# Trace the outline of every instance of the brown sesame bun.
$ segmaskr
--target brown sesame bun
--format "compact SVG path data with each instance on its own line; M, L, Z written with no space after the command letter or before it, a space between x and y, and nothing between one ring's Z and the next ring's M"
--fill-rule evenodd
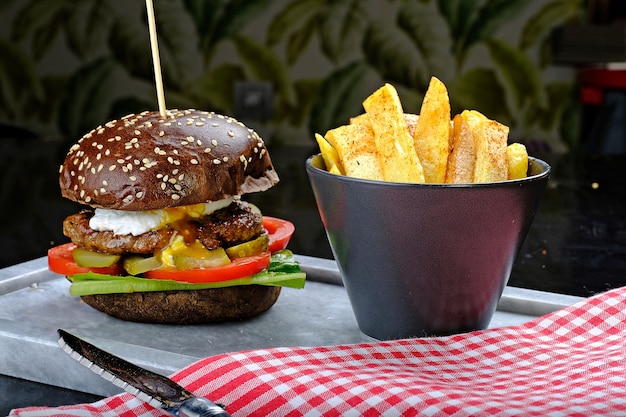
M105 124L84 135L70 150L61 166L59 179L62 195L71 200L96 208L135 211L159 209L203 203L268 189L279 181L263 141L255 132L233 118L198 110L169 110L164 118L156 111L130 115ZM122 294L99 294L82 296L83 301L94 308L112 316L125 320L154 323L183 324L216 322L245 319L258 315L271 307L279 297L280 287L250 285L206 290L169 291Z
M232 118L213 113L194 110L169 110L166 117L162 117L159 112L146 112L136 115L130 115L99 127L86 134L70 150L60 170L60 185L63 196L71 200L94 207L132 211L158 209L220 200L227 197L266 190L278 182L278 177L273 167L263 141L254 131Z

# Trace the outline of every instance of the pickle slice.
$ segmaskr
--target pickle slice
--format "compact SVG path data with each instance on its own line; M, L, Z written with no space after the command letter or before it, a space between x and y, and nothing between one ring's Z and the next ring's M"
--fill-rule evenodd
M171 256L176 269L180 270L197 269L214 267L226 265L230 263L230 259L222 247L212 250L205 249L202 251L194 247L193 256L183 253L175 253Z
M255 239L227 248L226 252L231 259L251 256L259 254L268 250L269 244L269 237L267 234L263 234Z
M98 268L108 267L113 265L117 263L120 259L120 255L115 255L105 254L88 250L84 248L78 247L72 253L73 258L77 265L81 267Z
M138 255L129 256L123 259L123 266L126 271L131 275L138 275L146 272L151 270L159 268L162 264L161 260L157 256L143 257Z

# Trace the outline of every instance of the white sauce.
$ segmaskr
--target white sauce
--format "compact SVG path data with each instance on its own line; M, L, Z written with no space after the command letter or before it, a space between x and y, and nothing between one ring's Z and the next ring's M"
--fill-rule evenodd
M135 236L154 230L157 230L173 220L177 220L187 216L192 217L198 217L209 214L215 211L228 206L232 203L233 197L221 200L197 205L180 208L163 209L144 211L133 211L111 210L96 208L94 216L90 220L89 225L93 230L100 231L111 231L117 235L131 234Z

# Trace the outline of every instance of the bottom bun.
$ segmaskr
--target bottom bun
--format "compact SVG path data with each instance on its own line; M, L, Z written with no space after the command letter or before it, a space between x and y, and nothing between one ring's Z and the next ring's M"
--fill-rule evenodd
M84 302L94 308L109 315L123 320L150 323L177 324L195 324L231 321L248 319L256 316L268 310L276 302L282 287L274 286L248 285L221 288L217 289L169 291L87 295L81 297Z

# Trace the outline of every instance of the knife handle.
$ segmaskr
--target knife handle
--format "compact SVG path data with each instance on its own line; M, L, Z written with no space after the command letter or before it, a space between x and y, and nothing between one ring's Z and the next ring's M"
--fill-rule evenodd
M230 415L220 406L205 398L200 397L196 397L187 400L182 403L178 411L178 417L230 417Z

